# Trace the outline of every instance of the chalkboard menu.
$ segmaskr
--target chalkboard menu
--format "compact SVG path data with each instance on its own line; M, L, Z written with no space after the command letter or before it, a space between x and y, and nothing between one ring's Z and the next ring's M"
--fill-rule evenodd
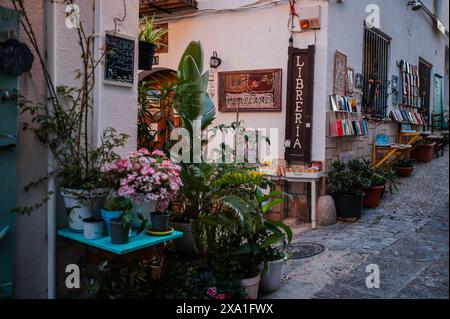
M108 33L106 34L105 55L105 83L108 84L133 87L134 79L135 41L133 38L116 34Z

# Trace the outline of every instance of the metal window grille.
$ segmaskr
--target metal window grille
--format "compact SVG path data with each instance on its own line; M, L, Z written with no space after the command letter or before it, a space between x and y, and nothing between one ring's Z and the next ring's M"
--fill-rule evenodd
M390 50L390 44L391 38L381 32L377 29L364 25L364 41L363 64L363 72L365 84L363 92L364 96L363 100L364 112L373 116L383 118L387 116L388 83L388 77Z

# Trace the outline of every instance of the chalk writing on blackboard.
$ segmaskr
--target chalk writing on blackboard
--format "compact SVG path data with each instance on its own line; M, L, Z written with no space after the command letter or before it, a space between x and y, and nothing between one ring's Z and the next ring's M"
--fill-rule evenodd
M135 46L135 39L121 35L106 33L105 58L105 83L110 84L129 86L133 86L134 78L134 68Z

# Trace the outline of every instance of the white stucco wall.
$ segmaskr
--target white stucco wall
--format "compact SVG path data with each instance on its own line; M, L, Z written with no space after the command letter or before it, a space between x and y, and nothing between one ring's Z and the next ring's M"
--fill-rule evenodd
M380 9L380 30L392 38L389 64L388 79L393 75L399 75L398 61L403 59L415 65L419 64L419 57L423 58L433 65L431 76L433 82L434 73L444 76L445 52L445 46L448 41L445 36L436 31L435 25L429 17L422 11L413 11L407 7L407 1L399 0L347 0L342 4L330 1L329 11L328 58L329 63L333 62L335 50L339 50L348 56L348 65L354 67L356 73L362 73L363 57L363 38L364 34L363 21L367 17L366 8L369 4L377 4ZM332 92L333 78L333 73L329 71L327 80L328 92ZM432 0L424 1L428 8L432 8ZM448 9L445 17L445 12L439 10L444 20L448 18ZM433 92L431 89L430 105L432 108L433 98ZM391 105L391 96L387 105Z
M278 141L278 158L284 158L284 149L283 145L285 133L288 50L290 33L287 27L289 16L289 6L285 3L269 8L239 12L240 11L213 14L191 18L169 23L169 52L165 54L160 54L160 67L176 69L182 53L190 41L201 41L205 57L204 71L209 67L209 58L215 50L223 61L218 71L228 71L258 69L279 68L283 69L282 108L282 113L240 113L240 120L244 120L247 127L258 128L277 128L279 132ZM313 160L323 160L325 156L325 95L326 83L325 79L327 64L326 60L327 44L327 1L304 0L298 3L296 7L301 12L304 7L322 5L322 29L316 32L312 31L300 34L294 34L294 47L305 48L315 43L316 49L313 136L312 156ZM255 2L250 0L216 1L205 1L199 0L199 9L213 9L233 8ZM236 120L236 113L224 113L218 112L215 124L230 123ZM218 105L216 93L216 106Z

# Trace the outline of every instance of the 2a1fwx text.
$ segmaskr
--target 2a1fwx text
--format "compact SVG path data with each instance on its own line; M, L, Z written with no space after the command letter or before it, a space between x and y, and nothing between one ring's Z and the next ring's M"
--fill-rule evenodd
M176 311L177 314L198 315L202 315L205 317L212 313L221 314L274 314L273 309L272 311L273 304L221 304L220 306L202 305L196 305L192 306L185 303L183 305L177 306Z

